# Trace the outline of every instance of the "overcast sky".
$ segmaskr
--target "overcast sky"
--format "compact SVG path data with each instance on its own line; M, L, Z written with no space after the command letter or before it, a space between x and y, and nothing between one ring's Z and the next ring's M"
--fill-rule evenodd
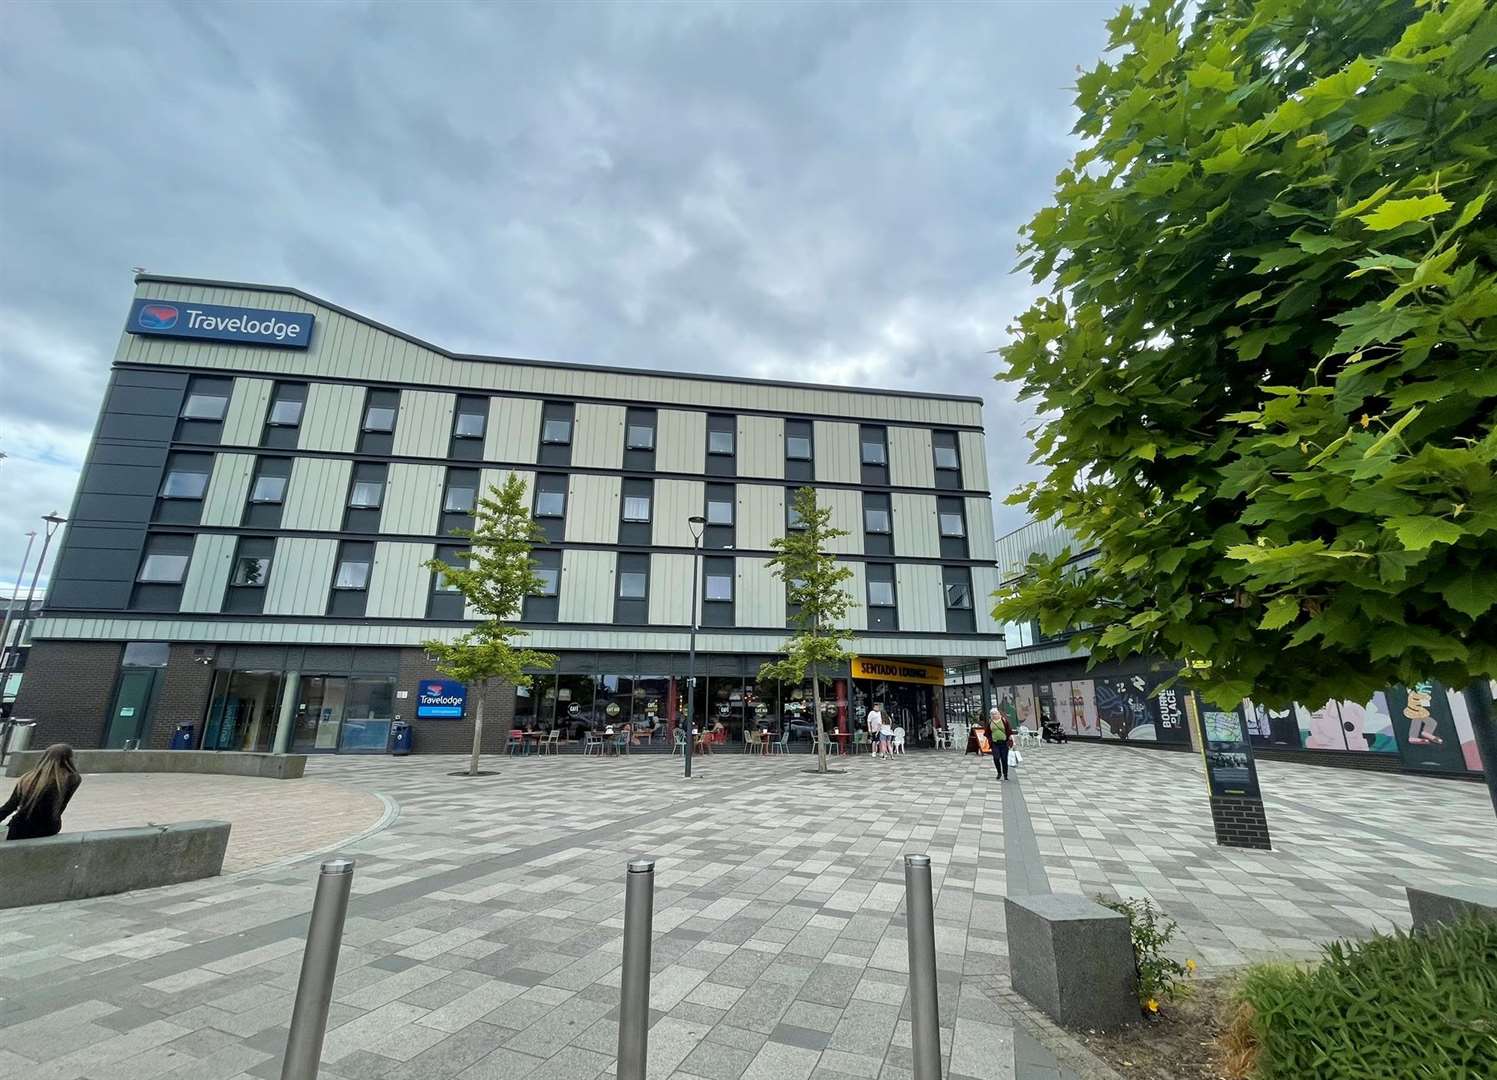
M1017 227L1048 200L1054 177L1074 150L1070 84L1099 57L1114 0L1000 3L402 4L7 3L0 14L0 444L0 590L14 581L28 528L53 508L66 514L133 288L131 270L292 285L454 350L593 363L984 395L997 527L1004 532L1025 519L1001 497L1028 475L1027 414L992 377L1007 325L1031 295L1025 278L1011 275Z

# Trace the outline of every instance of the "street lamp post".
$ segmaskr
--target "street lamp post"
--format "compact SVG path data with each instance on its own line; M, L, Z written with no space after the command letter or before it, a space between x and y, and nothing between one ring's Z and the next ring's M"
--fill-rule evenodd
M26 618L30 611L40 571L44 565L51 539L57 530L66 520L55 512L43 516L42 520L46 525L43 547L33 572L25 603L22 609L22 619ZM3 685L8 678L12 656L19 653L19 647L6 654L4 667L0 667L0 685Z
M0 627L0 673L8 669L9 644L9 630L15 605L21 591L21 583L24 579L24 573L29 561L30 554L37 534L34 529L27 532L28 542L17 576L15 585L8 603L3 623Z
M694 539L692 609L690 631L688 688L686 717L687 729L684 747L684 778L692 778L692 761L695 733L694 726L696 722L694 714L696 670L696 639L700 590L699 574L701 547L706 521L705 516L690 516L688 522Z

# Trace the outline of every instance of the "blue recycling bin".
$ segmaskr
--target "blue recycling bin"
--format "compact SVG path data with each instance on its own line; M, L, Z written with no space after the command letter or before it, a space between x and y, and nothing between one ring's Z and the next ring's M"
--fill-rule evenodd
M193 750L195 731L195 725L191 723L177 724L171 743L171 750Z
M410 724L403 722L397 721L392 724L391 731L391 753L396 756L404 756L411 754L412 744L412 732Z

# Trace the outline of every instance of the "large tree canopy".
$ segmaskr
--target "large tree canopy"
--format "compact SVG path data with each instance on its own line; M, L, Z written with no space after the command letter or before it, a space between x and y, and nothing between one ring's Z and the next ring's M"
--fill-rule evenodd
M1387 684L1434 677L1456 686L1497 670L1497 191L1497 6L1482 0L1205 0L1188 26L1183 3L1156 2L1115 16L1109 58L1077 81L1082 150L1025 232L1024 263L1049 292L1018 319L1005 373L1045 418L1033 434L1047 476L1016 494L1037 516L1058 518L1098 555L1087 573L1065 573L1062 560L1034 559L1029 582L999 603L1000 618L1037 618L1048 631L1086 625L1080 637L1101 658L1153 653L1194 661L1185 677L1222 704L1249 694L1269 704L1365 697Z

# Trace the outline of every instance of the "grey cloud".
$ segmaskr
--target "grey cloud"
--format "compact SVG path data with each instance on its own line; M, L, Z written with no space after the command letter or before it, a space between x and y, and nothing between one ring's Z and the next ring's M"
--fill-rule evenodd
M0 338L0 443L12 456L0 469L0 582L17 559L24 523L70 499L67 467L48 465L42 490L27 461L76 458L85 443L130 292L129 268L296 285L456 350L983 395L999 530L1023 521L1001 496L1027 476L1029 412L991 378L1007 325L1033 292L1011 269L1017 227L1044 202L1072 147L1069 82L1100 53L1111 3L925 4L289 5L28 5L12 8L0 50L0 138L11 150L0 158L0 315L13 330Z

